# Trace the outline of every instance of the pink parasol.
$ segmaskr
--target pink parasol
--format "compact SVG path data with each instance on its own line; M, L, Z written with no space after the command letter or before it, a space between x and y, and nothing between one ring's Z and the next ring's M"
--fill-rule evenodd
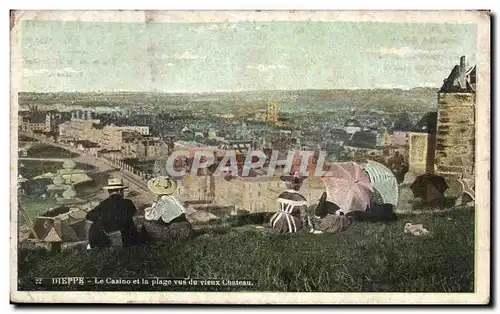
M352 211L364 211L369 207L373 192L373 189L369 177L364 171L361 166L353 162L346 162L342 163L333 163L329 164L329 174L321 179L325 184L327 196L327 201L334 203L345 213Z

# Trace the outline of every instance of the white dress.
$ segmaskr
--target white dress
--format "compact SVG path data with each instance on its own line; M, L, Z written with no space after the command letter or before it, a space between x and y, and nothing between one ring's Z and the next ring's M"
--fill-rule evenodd
M162 219L165 223L169 223L176 218L180 216L186 212L185 208L175 196L169 195L163 195L159 201L154 203L151 207L145 209L145 214L144 216L146 220L155 221Z

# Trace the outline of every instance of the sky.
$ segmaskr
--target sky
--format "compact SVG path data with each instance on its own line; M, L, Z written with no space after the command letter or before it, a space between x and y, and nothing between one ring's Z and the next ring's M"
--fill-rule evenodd
M477 28L475 24L437 24L354 22L256 22L234 23L126 23L43 21L24 21L21 28L22 90L38 92L73 91L87 92L108 91L206 92L258 90L407 88L420 87L439 87L462 55L466 55L469 65L473 65L476 57L476 38Z

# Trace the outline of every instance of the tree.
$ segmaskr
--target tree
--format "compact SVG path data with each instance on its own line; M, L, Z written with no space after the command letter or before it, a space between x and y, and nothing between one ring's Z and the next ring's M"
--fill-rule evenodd
M393 122L392 129L394 131L409 131L413 130L414 126L412 121L409 116L410 115L406 112L405 112L398 116L398 117L394 123Z

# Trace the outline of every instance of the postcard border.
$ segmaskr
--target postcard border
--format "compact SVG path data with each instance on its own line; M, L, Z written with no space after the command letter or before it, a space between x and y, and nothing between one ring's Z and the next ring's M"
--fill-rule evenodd
M10 137L11 179L11 218L11 264L11 302L26 303L160 303L191 304L484 304L489 302L490 294L490 159L490 11L328 11L323 11L112 11L14 11L11 28L11 131ZM176 22L180 23L223 22L234 22L251 20L322 21L354 21L432 23L474 23L478 24L477 52L478 68L476 122L476 187L481 187L476 189L476 233L475 242L476 250L475 293L365 293L312 293L254 292L239 293L193 292L61 292L18 291L17 282L17 167L13 166L17 164L17 94L19 90L21 57L19 43L20 30L17 25L23 20L52 20L50 19L93 21L148 22Z

